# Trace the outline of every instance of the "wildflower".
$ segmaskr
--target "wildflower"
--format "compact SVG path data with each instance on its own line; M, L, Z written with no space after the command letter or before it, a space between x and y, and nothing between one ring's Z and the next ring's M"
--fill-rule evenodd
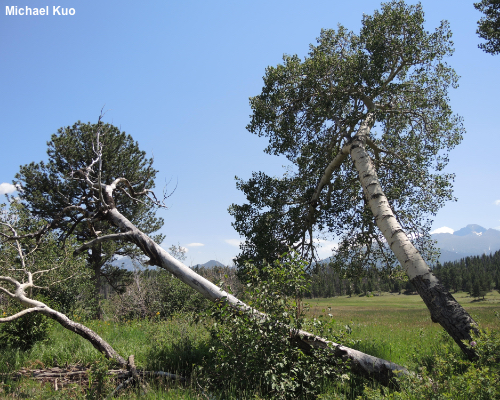
M475 347L477 344L477 342L475 341L471 341L470 344L471 347Z

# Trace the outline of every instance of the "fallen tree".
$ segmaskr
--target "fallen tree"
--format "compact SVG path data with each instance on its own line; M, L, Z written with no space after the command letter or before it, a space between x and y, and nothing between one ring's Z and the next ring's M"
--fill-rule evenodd
M87 327L70 319L64 314L33 298L33 289L48 289L52 286L65 280L73 278L72 274L62 279L58 279L57 275L63 269L71 268L67 257L58 257L52 254L54 264L48 266L44 270L37 265L37 261L41 264L44 260L37 260L36 255L38 250L48 244L43 236L39 236L36 245L30 245L25 241L30 234L18 235L14 221L18 221L17 217L4 211L0 222L2 242L2 259L0 265L0 291L11 299L23 305L25 309L8 316L0 317L0 323L6 323L11 322L31 313L40 313L56 321L65 328L77 334L90 342L95 348L109 359L115 360L118 365L127 366L126 360L121 356L104 340L96 333ZM42 278L46 286L37 285L33 278ZM15 203L13 208L17 208ZM47 278L52 275L52 279Z
M20 235L10 226L11 234L2 233L4 240L18 244L20 240L32 240L39 245L47 233L58 228L61 223L69 220L84 224L88 221L104 223L116 233L100 236L100 232L94 232L95 238L80 246L73 254L80 255L99 244L110 241L116 241L134 244L149 258L147 264L158 266L166 270L213 302L226 302L237 312L251 313L262 318L267 318L265 314L259 312L204 278L176 259L126 218L116 207L114 193L118 191L129 198L153 207L163 205L157 199L152 191L141 186L142 182L131 183L125 178L121 177L108 184L101 182L100 166L102 159L102 146L97 136L95 147L95 158L85 167L69 172L67 179L86 186L87 190L81 195L87 197L85 201L92 201L94 205L91 211L80 205L84 202L77 200L76 204L68 203L53 219L36 231ZM390 382L392 377L407 372L405 368L396 364L335 343L305 331L293 329L290 333L294 343L304 349L319 348L328 350L334 358L349 362L351 370L357 374L374 379L386 385ZM0 290L29 308L9 317L0 319L0 322L8 322L27 313L38 312L58 321L61 325L90 341L95 348L121 365L126 365L126 361L107 343L94 332L82 325L70 320L67 316L28 296L26 291L37 286L33 282L33 273L23 266L21 270L27 277L26 283L8 276L1 276L0 280L15 286L14 292L0 286ZM17 246L20 258L23 259L21 247Z
M54 320L66 329L80 336L89 342L108 359L118 365L123 369L110 371L111 374L125 381L117 387L113 393L116 393L132 381L149 376L161 376L169 379L184 380L181 376L162 371L145 371L136 369L133 354L126 360L106 341L95 332L84 325L72 320L66 315L50 307L45 303L33 298L33 289L48 289L52 286L75 277L71 275L63 279L57 279L62 269L72 269L74 265L74 259L63 251L63 256L51 253L49 258L51 265L46 269L40 269L38 264L43 264L44 255L37 257L37 251L49 245L45 237L38 235L36 245L25 240L32 234L18 235L15 224L23 219L18 217L22 206L14 200L11 205L14 212L3 210L0 226L2 257L0 261L0 292L6 295L11 299L21 304L26 308L11 315L0 317L0 323L8 323L19 319L28 314L38 313ZM42 381L52 380L56 391L61 386L77 378L81 380L82 375L87 375L87 368L74 367L67 369L57 367L55 368L35 371L29 370L19 370L13 377L28 376ZM35 278L42 280L47 286L40 286L35 283ZM23 221L25 225L32 225L33 221Z

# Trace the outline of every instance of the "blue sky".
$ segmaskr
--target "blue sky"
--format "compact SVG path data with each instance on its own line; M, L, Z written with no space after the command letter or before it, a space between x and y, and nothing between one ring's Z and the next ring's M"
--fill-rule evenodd
M162 231L166 236L165 247L178 243L187 248L187 264L195 264L215 259L228 265L238 252L239 237L232 227L227 208L232 203L242 203L245 198L236 190L234 177L248 178L255 169L281 176L286 160L264 154L266 139L257 137L244 130L250 115L248 97L259 94L266 66L280 63L283 53L304 56L322 28L335 28L338 23L358 32L363 13L370 14L381 5L379 1L363 0L348 3L340 0L299 2L295 1L131 1L1 0L0 17L0 150L0 193L7 191L19 165L46 159L46 143L59 127L70 125L77 121L96 122L102 106L107 110L105 121L115 124L132 136L149 155L154 155L156 169L160 170L157 186L160 191L165 181L179 182L177 189L168 202L169 208L159 213L166 220ZM467 133L461 145L452 152L447 170L456 173L455 191L458 201L446 205L435 218L434 229L446 226L456 230L470 223L500 229L500 202L498 105L500 57L484 53L476 47L480 40L474 31L480 15L469 1L422 1L429 31L445 18L450 22L456 51L449 62L461 77L459 88L450 93L453 111L464 117ZM49 7L74 8L74 15L6 16L5 6ZM328 255L330 243L326 243L321 254Z

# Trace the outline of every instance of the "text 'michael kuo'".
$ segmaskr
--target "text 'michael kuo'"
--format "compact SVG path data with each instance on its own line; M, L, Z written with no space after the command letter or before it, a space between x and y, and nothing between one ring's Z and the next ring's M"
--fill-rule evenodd
M45 15L71 15L69 16L75 15L76 11L74 8L64 8L60 6L52 6L52 8L49 6L37 8L32 8L27 6L23 7L13 6L5 6L5 15L25 16L29 16L34 15L34 16ZM49 12L52 11L52 13Z

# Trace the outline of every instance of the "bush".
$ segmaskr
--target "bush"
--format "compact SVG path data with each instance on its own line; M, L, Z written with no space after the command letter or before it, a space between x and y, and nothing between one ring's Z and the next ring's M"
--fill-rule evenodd
M277 399L290 399L315 397L319 392L325 379L331 379L341 371L333 366L326 351L312 350L312 354L306 354L292 343L292 337L290 330L301 330L304 320L302 298L308 289L307 279L304 270L305 264L296 253L286 253L276 262L260 271L251 264L246 265L247 282L246 297L251 306L267 314L267 317L247 312L237 312L223 302L213 308L211 314L214 322L210 329L213 341L210 351L213 358L206 360L203 368L204 384L213 392L235 392L240 393L260 391L262 397ZM266 276L265 281L260 276Z
M385 399L417 400L432 399L481 400L500 399L500 334L485 330L469 344L475 348L478 357L473 361L466 359L445 331L436 347L434 354L427 359L421 360L418 376L409 376L399 381L401 391L392 393L383 388L374 389L365 387L364 398L372 400Z
M183 312L198 312L203 311L208 308L208 300L167 271L161 270L147 270L145 271L135 271L132 284L127 286L123 294L114 293L104 306L105 312L118 320L127 320L148 318L163 319L170 318L176 314Z
M26 315L13 321L6 323L0 324L0 347L8 347L18 348L24 351L29 350L37 342L47 339L51 320L39 313L35 312ZM10 303L5 314L12 315L24 309L21 305Z

